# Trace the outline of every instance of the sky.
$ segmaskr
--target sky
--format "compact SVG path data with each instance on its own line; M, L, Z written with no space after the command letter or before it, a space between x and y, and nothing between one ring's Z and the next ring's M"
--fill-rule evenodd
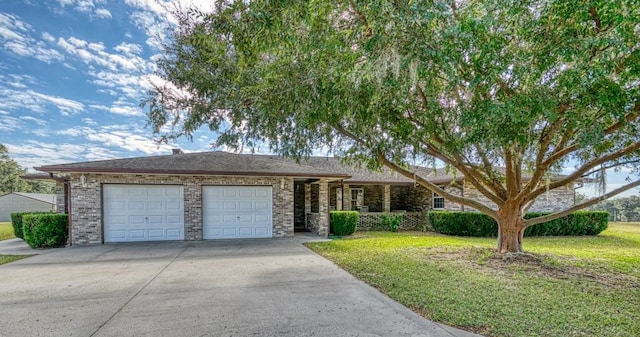
M154 60L161 52L161 42L168 34L167 26L174 21L168 10L175 4L171 1L168 7L155 0L1 0L0 4L0 142L8 147L11 158L26 168L59 163L164 154L169 154L174 146L190 152L211 150L212 134L208 132L198 132L192 142L184 138L175 144L159 146L154 142L151 129L146 127L145 110L139 106L153 80ZM207 6L184 0L183 6L193 5L207 10Z
M169 154L172 148L181 148L184 152L209 151L216 135L209 131L196 131L192 141L181 139L174 144L158 145L153 139L152 129L146 127L145 109L139 106L151 84L159 80L154 75L154 60L162 53L161 43L170 33L169 26L175 22L169 11L174 6L194 6L207 11L207 0L190 1L152 0L0 0L0 142L8 147L11 158L30 170L34 167L59 163ZM607 190L614 189L624 184L627 173L609 172ZM595 188L587 186L578 191L583 194L595 195ZM622 195L639 194L638 189L634 189ZM568 167L563 173L569 173L572 168Z

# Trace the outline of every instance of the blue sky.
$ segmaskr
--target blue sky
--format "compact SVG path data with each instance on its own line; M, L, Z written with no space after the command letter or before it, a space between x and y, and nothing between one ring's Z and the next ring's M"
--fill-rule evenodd
M47 164L161 154L169 154L171 146L159 146L152 141L151 129L145 128L146 120L144 110L138 106L149 87L149 82L157 79L152 76L154 67L153 58L160 53L160 42L167 34L166 26L173 21L166 8L154 0L126 0L122 1L90 0L2 0L0 4L0 142L8 147L11 157L27 168ZM174 145L188 151L210 150L211 134L203 132L196 135L193 143L185 139ZM199 5L185 1L183 5Z
M189 152L210 150L214 134L206 131L196 133L193 142L183 139L174 144L159 146L153 141L151 130L147 128L144 110L139 105L151 83L160 80L153 76L154 64L153 59L161 53L160 43L167 35L167 27L174 22L168 10L178 1L162 0L0 0L0 142L8 147L11 157L27 168L49 164L163 154L169 154L172 147L178 147ZM626 172L608 174L608 190L625 184ZM184 0L178 5L207 9L206 0L194 1ZM593 187L584 187L579 192L591 195L596 192ZM633 190L623 195L637 194L639 190Z

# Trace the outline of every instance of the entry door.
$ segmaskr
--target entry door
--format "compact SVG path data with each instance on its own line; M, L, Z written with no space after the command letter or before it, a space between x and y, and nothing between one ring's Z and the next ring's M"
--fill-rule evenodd
M250 238L267 238L272 237L272 186L204 186L203 191L203 239Z
M182 186L168 185L103 185L104 218L104 242L113 242L158 241L169 240L184 240L184 199Z

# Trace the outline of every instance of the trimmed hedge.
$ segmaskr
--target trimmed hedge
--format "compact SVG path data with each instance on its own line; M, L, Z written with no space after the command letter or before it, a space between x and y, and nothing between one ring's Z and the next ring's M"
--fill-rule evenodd
M525 230L524 236L570 236L597 235L608 228L608 212L594 211L578 211L562 218L539 224L529 227ZM497 237L498 233L498 227L496 222L490 217L481 213L469 212L432 211L428 213L430 223L436 232L449 235L480 237ZM533 218L551 214L551 212L530 212L525 215L525 219Z
M14 234L17 238L24 239L23 228L23 216L27 214L37 214L54 213L50 211L43 212L37 211L33 211L31 212L17 212L11 213L11 220L13 228Z
M354 233L356 229L359 217L359 213L356 211L330 211L330 221L331 231L334 235L339 236L346 235L350 235Z
M33 248L42 248L61 247L66 245L68 236L68 214L51 213L46 214L25 214L23 217L23 225L24 239L27 244Z

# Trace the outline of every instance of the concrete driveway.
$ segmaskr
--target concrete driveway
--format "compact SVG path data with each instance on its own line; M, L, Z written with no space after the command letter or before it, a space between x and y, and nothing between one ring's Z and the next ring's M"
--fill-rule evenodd
M298 239L253 240L119 244L59 249L0 267L0 336L443 336L472 336L472 334L428 321L348 274L332 263L305 248Z

